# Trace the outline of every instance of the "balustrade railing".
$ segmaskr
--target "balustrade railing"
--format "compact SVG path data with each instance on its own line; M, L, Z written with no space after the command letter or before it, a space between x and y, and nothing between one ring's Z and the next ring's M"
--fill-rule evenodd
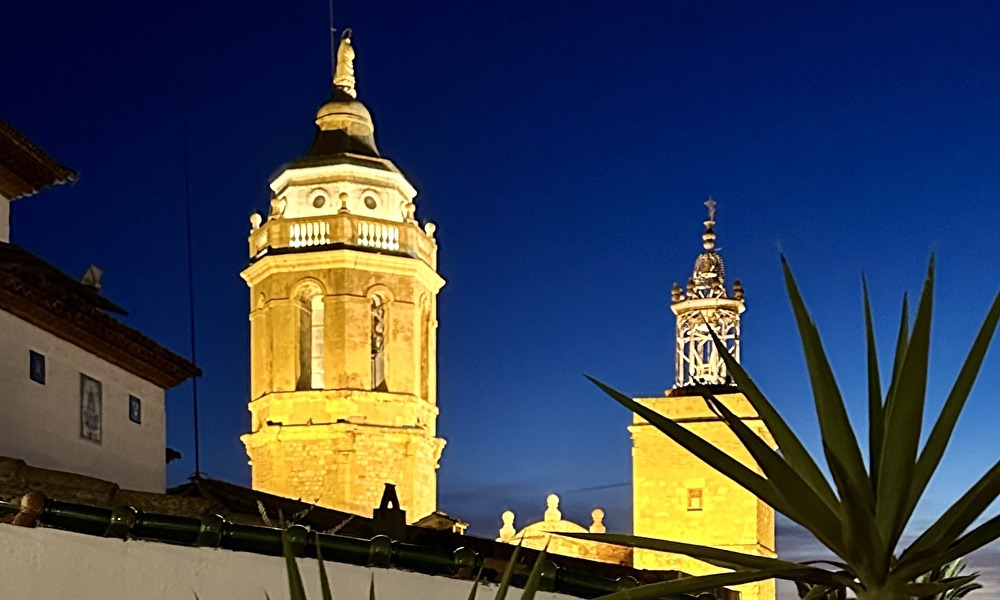
M425 232L414 222L394 222L360 217L356 215L341 213L324 217L291 219L271 218L249 233L250 258L260 257L270 248L304 248L338 244L391 252L401 252L419 257L436 269L436 245L433 238Z

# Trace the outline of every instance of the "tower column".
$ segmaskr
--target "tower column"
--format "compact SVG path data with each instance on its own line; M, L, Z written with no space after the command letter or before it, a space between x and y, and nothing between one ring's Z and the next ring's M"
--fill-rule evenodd
M709 212L702 238L703 251L696 259L693 272L684 288L674 284L671 294L671 311L676 315L675 362L675 384L664 396L636 400L679 424L759 473L760 469L732 431L708 406L692 386L705 386L768 444L775 446L771 436L748 400L733 384L710 332L714 332L732 356L740 358L740 318L745 309L744 292L738 279L730 290L726 288L724 264L715 244L715 201L706 202ZM635 535L715 547L759 556L774 557L774 510L636 415L631 426L633 466L633 527ZM715 573L721 570L689 557L637 549L633 555L636 568L678 570L694 575ZM774 600L776 595L774 580L736 586L745 600Z
M437 246L430 222L422 230L416 219L415 190L393 163L380 155L375 145L373 120L357 96L351 38L342 38L331 98L317 110L315 139L307 154L291 162L269 183L273 196L268 217L252 216L249 243L250 264L241 274L251 288L251 429L242 438L251 462L253 488L370 517L386 483L395 483L401 506L413 522L436 510L436 471L444 441L436 436L435 328L424 327L421 307L436 307L436 295L445 282L437 272Z

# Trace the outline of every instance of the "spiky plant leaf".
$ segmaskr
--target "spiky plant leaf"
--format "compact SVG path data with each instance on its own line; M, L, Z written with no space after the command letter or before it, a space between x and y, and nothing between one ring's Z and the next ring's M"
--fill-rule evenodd
M306 597L300 572L297 565L295 556L288 538L287 530L283 525L281 537L282 546L286 567L290 598L292 600L306 600Z
M480 567L474 579L473 586L471 589L470 594L467 600L476 600L477 590L482 576L484 565L480 565Z
M834 585L844 580L832 572L802 564L778 559L685 543L625 534L591 533L574 533L566 532L557 534L562 536L623 546L690 556L717 567L735 570L763 570L786 571L801 570L805 575L805 581L813 583L827 583Z
M830 509L839 510L839 502L830 485L815 461L795 434L738 361L726 349L719 352L726 365L727 371L733 378L737 388L743 393L773 437L781 454L803 479L807 481L812 488L823 500ZM717 349L726 347L710 327L709 332Z
M909 500L909 511L913 509L922 495L933 473L937 468L948 444L957 422L979 373L986 353L1000 321L1000 292L995 298L953 386L922 450L913 473L912 491Z
M865 469L857 439L848 417L846 409L816 327L806 307L788 263L782 255L782 267L787 290L799 330L814 398L817 415L824 444L824 450L828 457L832 454L844 468L846 475L846 484L854 487L850 494L864 498L867 504L873 507L875 503L871 482ZM840 490L841 499L846 495L845 490Z
M376 600L375 588L374 579L374 573L371 574L369 593L369 600Z
M822 541L833 548L843 548L842 523L837 513L831 510L820 500L819 496L779 454L772 449L738 417L721 402L703 389L702 395L716 414L720 415L751 455L778 492L791 504L796 505L812 532ZM783 490L794 491L797 497L790 498L784 494Z
M884 432L892 437L892 443L884 446L879 463L876 485L878 501L876 506L875 517L879 532L887 544L886 555L891 555L911 515L909 507L912 472L917 458L926 392L932 307L933 303L934 259L932 255L928 268L911 336L898 373L894 378L885 409Z
M734 572L694 577L686 577L674 580L644 585L636 588L623 590L597 598L597 600L660 600L675 595L702 592L709 592L716 588L756 582L777 577L794 579L800 575L796 571L773 570L763 570L759 571L750 571Z
M321 536L316 535L315 540L317 555L317 559L319 571L322 600L333 600L332 590L329 581L323 557Z
M541 577L548 555L547 550L548 544L546 544L546 548L539 552L525 585L523 592L521 596L521 600L534 600L535 595L539 588L541 583Z
M884 433L884 409L874 328L868 287L866 279L862 278L867 362L869 421L869 465L872 481L877 481L877 470L879 459L881 455Z
M503 574L501 578L500 584L494 600L504 600L506 597L515 566L519 557L523 541L522 539L515 548L506 566Z

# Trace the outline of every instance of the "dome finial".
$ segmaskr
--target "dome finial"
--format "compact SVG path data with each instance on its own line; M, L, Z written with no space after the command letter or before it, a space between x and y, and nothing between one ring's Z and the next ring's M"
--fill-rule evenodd
M713 250L715 246L715 240L716 238L714 230L715 221L716 201L710 196L709 199L704 203L708 210L708 219L704 223L706 230L702 236L703 242L703 246L705 250Z
M351 29L345 29L340 42L337 52L337 62L333 80L334 86L353 98L357 98L357 93L355 88L356 82L354 67L353 63L355 56L355 52L351 43Z

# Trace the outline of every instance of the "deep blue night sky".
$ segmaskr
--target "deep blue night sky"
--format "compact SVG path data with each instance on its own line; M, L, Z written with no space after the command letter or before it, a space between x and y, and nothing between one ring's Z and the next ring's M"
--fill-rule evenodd
M379 146L418 187L418 218L437 222L441 272L448 281L439 301L440 431L448 441L440 471L440 508L472 521L474 533L494 536L504 509L514 508L520 525L541 517L546 493L561 493L565 515L584 522L595 504L605 508L611 529L630 529L630 475L629 415L583 380L587 372L636 395L658 395L673 382L670 283L687 279L698 250L706 196L719 200L717 232L730 277L742 277L749 301L744 320L744 363L816 451L817 436L805 372L779 271L779 247L795 268L855 415L864 414L864 370L860 278L864 270L873 291L876 321L888 357L903 292L917 293L928 256L936 250L940 267L929 408L938 407L1000 282L1000 6L993 0L958 2L551 2L338 2L335 24L354 29L359 95L374 115ZM248 429L248 291L238 274L247 261L248 214L267 209L267 177L309 146L315 109L327 98L330 74L326 2L44 2L0 4L5 37L0 115L81 176L79 182L14 204L13 240L77 276L92 262L105 269L105 294L131 311L127 322L177 352L189 353L183 199L182 130L188 130L194 242L204 472L245 485L250 477L239 435ZM919 518L934 517L996 460L1000 355L993 351ZM189 383L168 393L169 444L185 454L169 471L172 485L193 472ZM794 554L798 538L789 532L778 545Z

